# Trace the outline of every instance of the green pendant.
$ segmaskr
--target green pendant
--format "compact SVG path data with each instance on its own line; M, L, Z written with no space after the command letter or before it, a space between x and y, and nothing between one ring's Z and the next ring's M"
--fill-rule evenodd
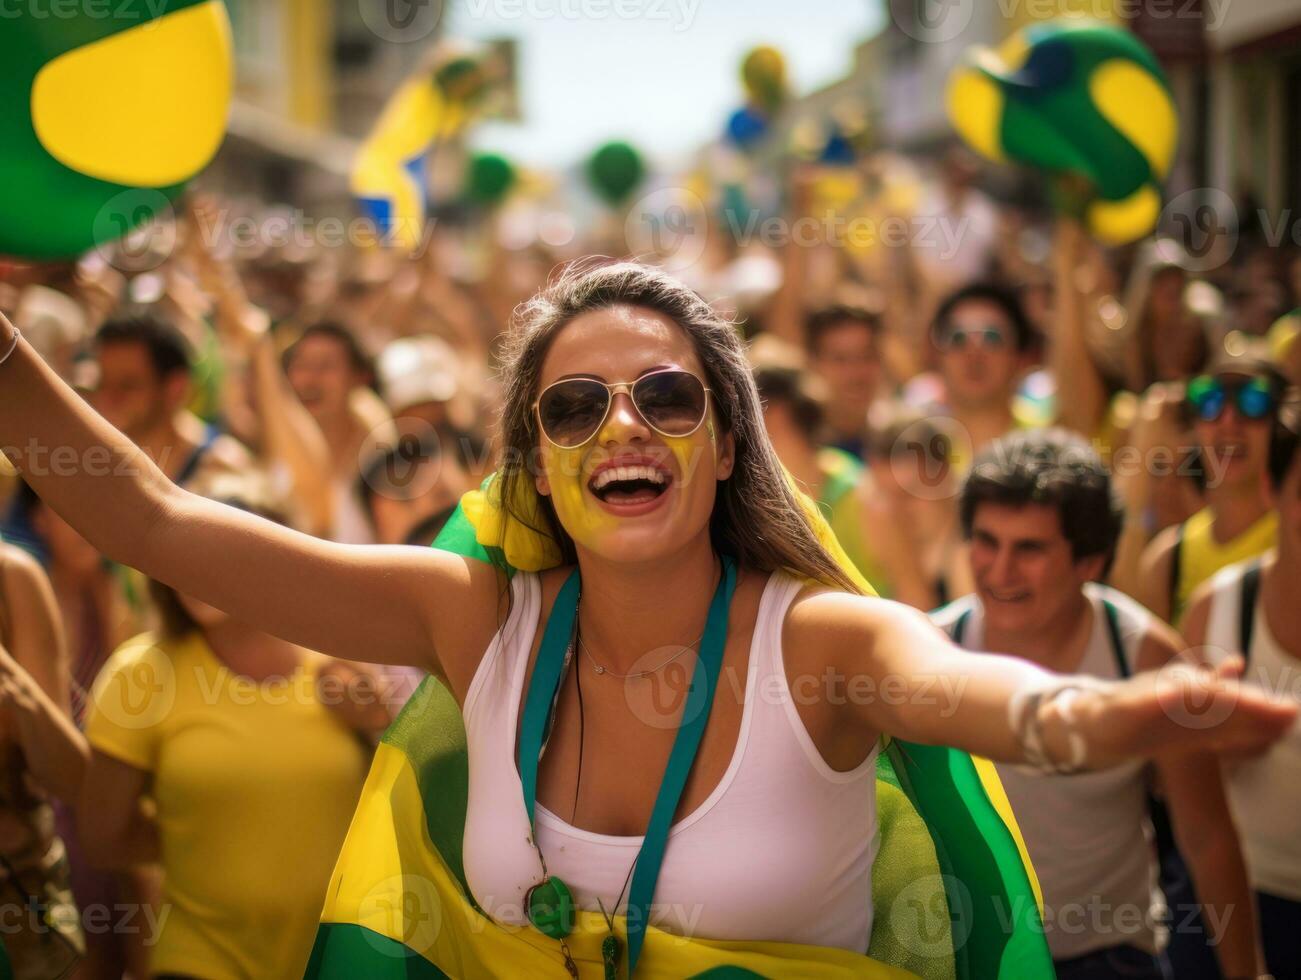
M618 980L618 969L622 946L621 942L617 936L610 934L603 940L601 948L605 980Z
M561 879L549 876L528 891L526 898L527 916L532 925L549 938L562 939L570 934L574 919L574 906L571 892Z

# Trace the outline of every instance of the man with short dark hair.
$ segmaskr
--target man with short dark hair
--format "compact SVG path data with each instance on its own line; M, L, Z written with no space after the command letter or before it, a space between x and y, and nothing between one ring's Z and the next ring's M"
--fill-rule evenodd
M1033 329L1015 293L993 283L972 283L948 295L940 304L932 324L931 339L938 352L937 367L943 386L943 411L957 423L958 432L949 434L954 444L954 465L963 472L972 457L996 439L1021 426L1013 408L1020 378L1030 364L1028 354L1034 339Z
M192 351L178 329L158 316L144 313L111 318L95 333L94 349L98 378L89 400L99 413L136 443L174 482L184 485L204 472L245 470L253 463L250 454L238 441L205 424L186 408L191 390Z
M962 491L959 506L977 592L932 613L934 621L964 647L1018 656L1054 671L1116 679L1139 671L1160 669L1176 658L1181 644L1171 629L1130 598L1098 582L1109 566L1123 514L1101 460L1085 441L1062 430L1039 430L1000 439L976 459ZM1147 805L1148 774L1141 763L1064 777L1000 763L997 767L1043 890L1047 940L1062 980L1117 976L1159 978L1168 976L1157 918L1161 904ZM1161 757L1155 766L1174 820L1177 837L1197 882L1225 976L1257 976L1262 972L1246 874L1214 758L1203 754Z
M881 374L880 349L881 319L869 310L836 304L813 312L805 321L805 343L811 366L824 382L828 393L825 408L824 443L861 459L865 458L868 429L868 411L876 396Z

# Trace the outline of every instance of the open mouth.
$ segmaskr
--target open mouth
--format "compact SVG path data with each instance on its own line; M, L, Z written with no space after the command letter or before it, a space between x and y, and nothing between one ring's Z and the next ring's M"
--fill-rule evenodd
M990 598L998 602L1007 603L1011 603L1023 601L1030 597L1030 593L1023 591L1001 591L990 589L986 590Z
M658 466L644 464L609 466L598 471L588 483L588 488L597 499L606 504L628 506L648 503L661 497L669 488L669 474Z

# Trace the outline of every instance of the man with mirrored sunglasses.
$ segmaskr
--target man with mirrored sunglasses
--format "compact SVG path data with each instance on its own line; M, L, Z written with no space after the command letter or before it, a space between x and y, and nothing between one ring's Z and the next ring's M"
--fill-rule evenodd
M1269 440L1286 388L1286 379L1259 349L1238 335L1230 335L1231 349L1221 350L1204 374L1191 379L1185 387L1184 411L1197 449L1196 475L1202 485L1203 508L1187 520L1158 533L1143 553L1137 596L1147 607L1169 621L1177 624L1193 590L1223 567L1259 555L1270 547L1276 534L1276 514L1268 507L1265 479Z

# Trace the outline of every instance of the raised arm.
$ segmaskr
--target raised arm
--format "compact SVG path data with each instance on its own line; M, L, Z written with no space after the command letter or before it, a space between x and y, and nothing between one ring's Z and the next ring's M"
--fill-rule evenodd
M1058 218L1054 241L1053 260L1054 287L1057 305L1056 325L1049 344L1049 360L1057 385L1058 423L1089 437L1094 436L1103 423L1107 408L1106 386L1084 341L1084 324L1086 297L1079 283L1081 257L1086 243L1083 229L1072 218Z
M489 578L467 560L431 549L345 546L322 541L181 490L169 481L145 454L83 402L21 338L0 369L0 446L44 499L102 553L255 626L309 648L350 659L421 666L442 673L434 651L454 647L477 600L492 602L495 592ZM9 349L16 330L0 315L0 353Z
M1076 757L1077 746L1083 749L1082 768L1103 769L1131 758L1153 757L1169 751L1263 748L1282 736L1296 719L1296 707L1236 681L1241 661L1227 663L1214 671L1182 665L1116 682L1053 674L1016 657L966 651L954 645L920 612L890 601L826 592L801 601L791 613L792 654L798 670L837 671L846 680L848 721L867 733L883 733L921 743L952 746L999 762L1029 762L1026 733L1036 736L1048 761L1064 765ZM1205 725L1205 706L1222 707L1218 724ZM1071 698L1051 695L1067 682L1079 689Z
M315 421L293 393L282 370L269 329L269 316L250 302L235 265L229 258L219 257L208 244L210 233L204 230L216 227L215 204L206 198L190 198L186 212L188 255L206 290L215 297L215 323L222 342L248 372L252 390L252 411L247 411L247 421L258 436L260 455L270 466L282 466L288 473L308 531L318 536L327 536L333 521L334 501L330 483L330 448ZM230 381L235 373L228 372L225 380ZM241 390L238 401L246 403Z

